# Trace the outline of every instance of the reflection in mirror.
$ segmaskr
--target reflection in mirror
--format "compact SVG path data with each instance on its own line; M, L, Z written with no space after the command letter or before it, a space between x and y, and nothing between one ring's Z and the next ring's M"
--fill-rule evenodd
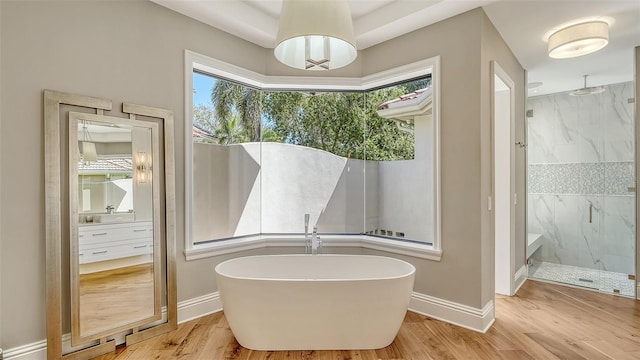
M153 218L158 215L154 210L154 202L158 202L154 181L153 170L154 154L158 153L157 125L153 123L96 115L70 112L70 186L78 191L70 191L71 235L72 341L74 345L100 338L117 329L131 328L160 318L159 279L160 274L159 255L154 249L154 244L159 250L158 220Z

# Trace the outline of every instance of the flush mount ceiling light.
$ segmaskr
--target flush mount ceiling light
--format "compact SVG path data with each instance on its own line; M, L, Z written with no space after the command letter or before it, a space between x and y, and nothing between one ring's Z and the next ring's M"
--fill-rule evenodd
M557 59L563 59L576 57L592 53L605 47L608 43L609 24L604 21L590 21L569 26L552 33L548 40L548 53L549 57Z
M605 91L605 88L601 86L593 87L587 87L587 79L588 75L583 75L584 79L584 87L570 92L569 93L570 96L586 96L601 93Z
M347 0L284 0L280 17L279 29L274 50L275 57L281 62L291 67L307 70L330 70L339 68L347 65L354 61L357 56L351 16Z

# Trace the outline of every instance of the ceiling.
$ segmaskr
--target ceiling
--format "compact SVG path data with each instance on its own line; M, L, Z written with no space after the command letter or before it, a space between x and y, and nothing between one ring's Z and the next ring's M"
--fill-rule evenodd
M630 81L633 76L633 48L640 45L640 1L636 0L482 0L349 0L357 46L361 50L420 28L478 7L483 7L490 19L522 65L528 72L529 83L542 82L541 86L530 89L530 95L534 96L576 89L583 86L583 75L589 75L588 86L593 86ZM150 0L161 5L266 48L274 48L278 27L278 21L282 0ZM548 57L545 35L554 29L572 22L598 18L610 23L609 45L595 53L572 59L556 60Z

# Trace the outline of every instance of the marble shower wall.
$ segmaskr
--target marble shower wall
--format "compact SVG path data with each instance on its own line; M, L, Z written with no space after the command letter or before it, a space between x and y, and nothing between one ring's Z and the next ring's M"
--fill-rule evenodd
M627 100L633 98L632 82L605 86L605 92L591 96L573 97L565 93L529 98L527 107L533 110L533 117L528 118L528 232L542 233L545 239L539 251L534 255L537 260L630 274L634 274L635 214L635 194L630 188L635 186L633 104Z

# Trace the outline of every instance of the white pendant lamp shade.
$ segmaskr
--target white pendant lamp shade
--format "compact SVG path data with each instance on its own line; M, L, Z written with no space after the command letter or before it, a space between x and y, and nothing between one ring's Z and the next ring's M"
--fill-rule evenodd
M82 141L82 146L83 152L82 150L83 158L84 162L93 162L97 161L97 153L95 143L86 141Z
M357 56L351 16L347 0L283 0L278 34L274 51L275 57L281 62L291 67L307 70L327 70L336 69L347 65L354 61Z
M549 37L548 46L548 53L551 58L562 59L570 58L584 55L592 53L605 47L608 43L608 33L609 27L607 22L601 21L591 21L570 26L557 31Z
M83 160L85 163L89 162L93 162L97 161L97 153L95 144L92 140L87 126L86 121L83 120L83 122L80 136L82 137L83 141L81 141Z

